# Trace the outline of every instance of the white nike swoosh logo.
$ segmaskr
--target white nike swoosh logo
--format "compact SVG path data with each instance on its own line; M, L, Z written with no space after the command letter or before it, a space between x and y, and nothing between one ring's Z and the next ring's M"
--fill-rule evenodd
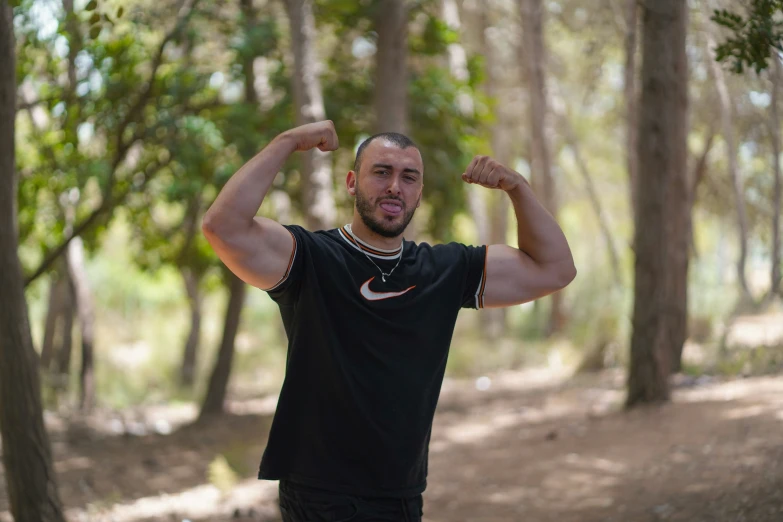
M366 299L370 301L377 301L400 296L415 288L415 285L408 288L402 291L396 292L375 292L369 289L369 285L376 277L372 277L361 286L360 293Z

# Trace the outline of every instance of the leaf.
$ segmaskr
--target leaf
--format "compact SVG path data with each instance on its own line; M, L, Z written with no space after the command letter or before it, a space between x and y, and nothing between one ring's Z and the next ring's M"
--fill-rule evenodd
M102 27L99 25L94 25L90 30L89 35L92 40L97 39L101 31Z
M117 18L121 18L123 16L124 12L124 6L123 8L122 6L118 8L116 15Z
M97 13L93 13L89 20L90 25L94 25L100 22L101 18L101 16Z
M88 11L94 11L97 7L97 2L96 0L92 0L85 6L85 10Z

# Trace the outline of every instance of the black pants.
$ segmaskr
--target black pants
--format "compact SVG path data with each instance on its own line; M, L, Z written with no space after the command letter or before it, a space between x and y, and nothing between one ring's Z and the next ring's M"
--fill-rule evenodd
M421 522L423 513L423 497L419 495L409 498L371 498L331 492L295 483L282 479L279 484L279 504L283 522Z

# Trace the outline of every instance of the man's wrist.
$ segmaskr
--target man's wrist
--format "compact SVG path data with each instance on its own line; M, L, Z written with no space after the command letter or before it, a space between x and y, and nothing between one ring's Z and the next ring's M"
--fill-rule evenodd
M282 132L273 139L273 143L285 148L289 155L297 150L297 142L296 138L292 135L290 130Z

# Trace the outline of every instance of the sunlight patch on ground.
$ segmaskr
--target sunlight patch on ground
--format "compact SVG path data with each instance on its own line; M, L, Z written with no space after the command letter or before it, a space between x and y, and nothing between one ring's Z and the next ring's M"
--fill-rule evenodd
M67 512L68 519L73 522L133 522L150 519L159 520L173 520L191 518L199 519L226 518L238 507L253 506L276 503L278 482L249 479L239 483L226 495L213 485L202 485L177 493L142 498L126 503L116 504L109 508L103 508L96 504L87 505L87 509L72 509Z
M764 397L776 402L783 401L783 377L762 377L760 378L752 378L727 382L720 382L705 385L691 389L676 391L674 395L676 402L727 401L751 397L755 398Z
M757 416L762 414L769 409L767 406L757 405L751 405L753 406L740 407L731 409L725 412L722 417L728 420L734 420Z

